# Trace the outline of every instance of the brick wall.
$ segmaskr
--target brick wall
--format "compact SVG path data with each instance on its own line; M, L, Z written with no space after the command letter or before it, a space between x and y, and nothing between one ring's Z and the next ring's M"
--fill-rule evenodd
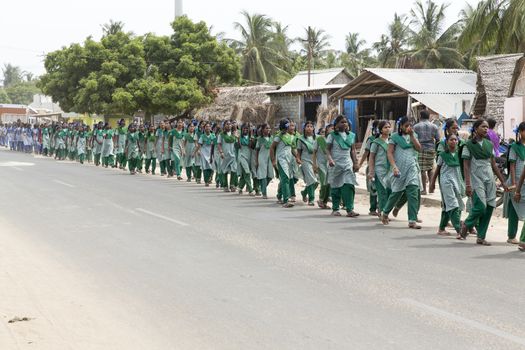
M297 122L299 121L301 111L300 110L300 104L301 96L283 95L272 95L270 98L272 103L278 106L278 110L276 113L276 121L286 118L291 119Z

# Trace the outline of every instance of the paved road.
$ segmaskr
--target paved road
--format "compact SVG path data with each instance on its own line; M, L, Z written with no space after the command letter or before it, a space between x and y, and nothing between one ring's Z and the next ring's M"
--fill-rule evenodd
M136 329L147 329L152 344L168 344L167 349L525 349L525 312L523 270L525 256L509 246L478 247L473 244L437 238L433 230L409 231L400 224L384 228L373 218L346 219L330 217L326 212L301 206L285 211L271 202L223 193L211 188L156 177L130 176L120 171L102 169L1 151L0 158L0 217L16 227L24 238L39 244L56 259L78 272L78 279L89 280L102 298L124 302Z

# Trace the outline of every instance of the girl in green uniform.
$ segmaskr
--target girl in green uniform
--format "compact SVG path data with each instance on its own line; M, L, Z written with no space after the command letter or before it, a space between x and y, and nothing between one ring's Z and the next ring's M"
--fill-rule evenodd
M355 187L357 184L355 173L358 169L357 159L355 149L355 135L350 129L349 123L345 116L339 114L334 123L334 130L327 138L327 155L329 167L328 172L328 181L331 187L332 201L332 216L341 216L339 211L341 200L347 212L347 217L356 217L360 215L354 211Z
M369 172L370 161L369 160L372 143L376 137L379 133L377 130L379 122L378 120L374 120L372 123L370 136L366 139L365 145L364 152L359 163L359 167L360 169L366 160L367 162L367 167L364 173L368 174ZM369 200L370 204L369 211L369 215L375 216L379 216L378 207L378 195L377 190L375 187L375 181L367 179L367 190L369 194Z
M280 121L279 127L280 131L274 138L270 151L270 155L273 167L278 169L279 179L279 184L277 196L278 203L283 205L284 208L290 208L294 206L294 204L289 202L292 194L292 189L295 185L294 181L293 166L295 155L295 150L293 149L295 141L295 124L287 119L284 119Z
M222 160L219 149L218 144L218 138L214 139L213 158L213 168L215 172L215 178L216 188L222 188L222 185L224 178L222 171ZM214 123L212 126L212 131L215 135L219 135L221 132L221 128L218 124Z
M103 125L100 121L96 127L94 133L94 164L98 167L101 163L102 149L103 145L104 135Z
M274 169L270 156L270 150L272 143L271 132L271 128L269 124L266 123L261 126L261 136L257 139L255 156L256 158L256 177L260 184L260 188L264 199L268 199L267 188L269 182L273 179L274 175Z
M124 156L126 157L129 169L131 175L135 175L137 167L139 160L139 136L135 126L131 124L129 128L129 133L126 138L126 142L124 150Z
M114 136L116 159L116 165L118 165L120 170L125 170L127 161L125 149L128 132L128 128L125 125L125 119L120 119L117 130L115 130L115 136Z
M88 163L92 163L93 155L93 133L91 130L90 126L86 126L85 128L86 136L86 159Z
M176 175L178 180L182 180L181 174L182 170L182 162L184 155L184 123L182 120L178 120L174 129L170 133L170 143L172 167L172 172Z
M104 128L103 139L104 137L102 149L103 166L107 168L110 166L114 168L114 144L113 140L114 132L108 123L106 123Z
M204 133L200 137L197 145L195 149L194 154L200 153L201 165L202 170L203 168L205 186L208 187L211 183L213 174L213 170L212 163L213 163L212 156L214 142L216 137L211 131L211 123L205 123L204 129Z
M377 195L378 208L380 213L384 212L391 190L390 190L392 174L390 170L390 165L388 159L388 146L391 130L390 122L383 120L377 124L375 137L370 146L370 154L368 162L368 181L373 182Z
M398 120L398 131L391 136L388 149L388 158L393 174L391 185L391 193L383 212L382 217L382 221L385 225L389 223L388 215L393 209L405 193L408 204L408 212L409 228L414 229L421 229L421 226L417 224L419 207L420 175L417 153L421 148L420 144L409 120L408 117L403 117Z
M162 131L162 142L161 165L161 176L167 175L168 178L172 177L173 173L171 163L171 157L169 137L171 129L171 125L167 120L164 124L164 128Z
M313 157L314 170L316 171L321 188L320 188L318 204L319 208L324 209L329 209L328 204L329 199L330 195L330 186L328 182L328 161L326 156L327 148L326 139L326 135L330 134L333 130L333 126L334 125L330 124L325 127L320 129L316 138L315 145L315 151Z
M150 165L151 167L151 175L155 175L156 166L157 162L157 139L155 133L155 129L153 125L150 125L146 134L145 160L145 170L148 175L150 172Z
M158 159L161 170L161 176L165 176L165 164L162 159L163 155L163 140L164 142L163 134L165 126L163 121L161 121L155 131L156 145L156 151L157 159Z
M257 164L256 151L256 146L258 138L261 136L261 129L256 127L252 126L251 131L252 129L252 137L250 143L250 150L251 156L250 154L251 159L250 168L253 185L253 188L255 192L255 196L262 196L260 188L260 182L257 178L257 169L256 162Z
M496 206L496 186L494 175L496 175L504 185L505 191L508 191L505 181L498 168L493 155L493 145L487 137L488 128L488 124L485 120L479 119L473 124L471 139L468 140L463 148L462 153L466 191L467 196L471 198L471 203L472 207L468 216L461 228L461 237L466 238L468 234L468 230L477 227L477 244L486 246L491 245L485 239L492 215L493 211Z
M307 202L309 206L314 206L315 198L315 191L318 185L317 178L315 174L313 160L313 156L315 149L315 131L313 122L308 121L304 124L303 133L298 139L296 160L300 167L306 187L301 193L303 202Z
M192 122L188 127L184 136L184 165L186 173L187 178L187 182L192 182L192 173L194 176L195 172L194 170L195 164L195 159L194 155L195 145L195 126Z
M430 192L433 193L435 189L435 184L439 175L439 182L443 208L439 227L438 231L438 235L446 236L450 235L446 230L447 223L451 221L453 226L456 231L458 239L461 239L460 233L461 231L461 214L464 209L463 199L465 191L465 187L461 173L459 149L459 140L458 136L452 133L446 135L446 146L443 152L438 153L437 168L430 182L429 187Z
M65 160L66 156L66 147L67 131L62 129L59 125L59 127L57 127L57 135L56 142L57 154L55 158L56 159L61 160Z
M86 151L87 137L87 133L83 127L84 126L80 126L81 129L79 130L76 141L76 150L80 164L84 164L85 157Z
M525 220L525 194L514 190L511 192L505 193L504 200L503 217L508 218L508 238L507 242L511 244L519 244L521 241L525 241L525 224L522 228L520 242L516 239L519 221ZM522 176L525 164L525 122L521 122L515 130L516 138L516 142L511 145L507 159L509 163L509 178L507 181L507 186L511 189L515 188Z
M236 151L235 147L236 137L232 130L232 125L230 121L224 121L223 130L218 137L217 144L220 156L222 160L221 168L223 173L222 182L222 186L225 192L235 192L237 184L237 168ZM228 185L228 175L230 175L229 186Z
M146 146L146 133L144 124L140 124L137 133L138 133L139 145L139 158L138 163L136 167L138 173L142 173L142 171L144 164L144 157Z
M47 125L45 123L42 129L42 152L44 156L48 156L49 155L50 145L50 130Z
M200 152L195 153L194 151L195 156L195 160L194 177L197 184L201 184L202 172L203 172L202 167L202 163L201 156ZM204 134L204 123L202 120L198 125L198 126L195 131L195 143L197 147L199 141L202 134ZM195 120L194 125L197 123Z
M252 136L250 130L250 126L247 122L241 126L241 133L238 139L236 146L238 149L238 162L237 167L239 179L239 183L238 188L239 194L243 194L242 193L245 186L250 196L255 196L254 190L252 186L251 173L251 146Z

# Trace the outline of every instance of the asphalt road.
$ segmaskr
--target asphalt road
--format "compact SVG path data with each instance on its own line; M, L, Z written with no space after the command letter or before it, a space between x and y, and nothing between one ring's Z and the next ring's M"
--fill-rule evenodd
M77 272L78 283L89 282L103 300L116 300L125 305L121 322L133 322L133 327L146 330L148 349L509 349L525 349L525 308L523 270L525 255L504 245L487 247L437 238L433 229L410 231L403 225L381 226L376 219L365 216L355 219L330 217L328 212L302 206L284 210L269 201L223 193L212 188L149 176L131 176L124 172L38 158L28 155L0 151L0 218L17 228L18 234L40 246L56 260Z

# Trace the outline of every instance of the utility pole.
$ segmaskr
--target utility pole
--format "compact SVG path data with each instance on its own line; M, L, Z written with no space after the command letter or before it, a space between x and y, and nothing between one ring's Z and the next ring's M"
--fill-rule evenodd
M184 12L183 11L183 0L175 0L175 19L177 19L179 17L183 16Z

